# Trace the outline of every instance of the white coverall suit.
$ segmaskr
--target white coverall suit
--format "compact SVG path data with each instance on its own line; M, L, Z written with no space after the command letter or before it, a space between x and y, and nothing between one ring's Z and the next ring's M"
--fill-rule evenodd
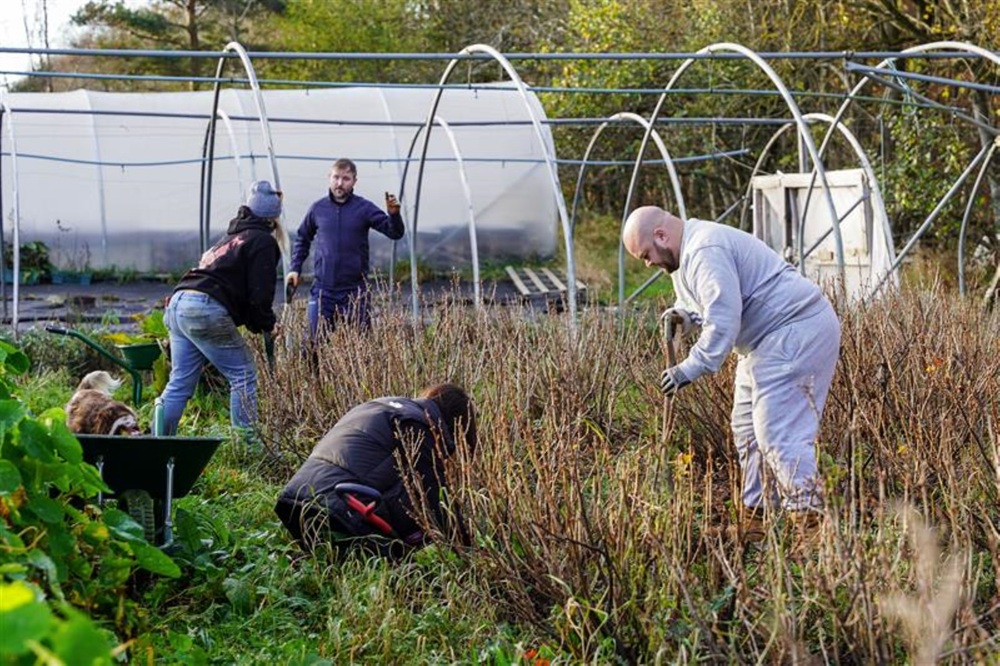
M691 219L684 224L678 269L671 274L677 298L676 306L701 316L702 331L687 357L677 368L691 381L706 373L716 373L732 350L739 354L731 425L743 475L742 501L746 507L760 507L771 498L765 496L764 467L777 486L767 486L770 493L776 490L784 508L799 511L819 504L815 442L822 413L839 353L840 325L835 312L816 284L804 277L764 243L748 233L713 222Z

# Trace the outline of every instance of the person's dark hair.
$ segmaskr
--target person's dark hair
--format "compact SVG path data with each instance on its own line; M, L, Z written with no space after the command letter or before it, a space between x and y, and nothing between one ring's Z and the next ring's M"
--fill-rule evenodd
M465 439L470 451L475 449L477 442L477 431L475 410L471 398L462 387L449 383L442 383L429 386L421 391L417 398L430 399L435 403L441 411L445 421L451 429L454 436L458 439L456 430L459 423L464 427Z
M357 174L357 169L355 164L352 160L345 158L341 158L336 160L332 168L334 170L346 170L351 172L356 178Z

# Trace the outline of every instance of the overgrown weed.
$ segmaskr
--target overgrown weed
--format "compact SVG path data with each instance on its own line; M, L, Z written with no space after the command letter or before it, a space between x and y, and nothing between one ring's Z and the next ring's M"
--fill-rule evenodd
M335 330L318 351L315 363L302 354L281 352L273 381L263 388L263 421L272 445L290 463L299 460L346 408L381 394L412 394L426 383L449 379L472 389L481 415L477 458L452 465L453 499L472 527L476 546L453 544L472 582L467 592L499 606L511 621L533 625L579 659L661 660L794 661L810 655L831 662L893 661L901 652L918 659L917 646L902 640L882 600L891 592L922 585L918 553L902 547L894 506L901 502L938 529L943 549L962 564L962 592L945 624L950 630L935 651L963 660L994 651L995 644L982 638L996 628L997 516L1000 404L1000 326L999 318L940 290L903 292L865 307L842 303L843 349L819 444L830 514L820 549L804 562L791 561L787 532L777 520L766 548L744 552L737 545L712 539L710 527L732 520L739 474L728 426L733 364L681 392L674 407L677 422L665 442L659 417L664 407L654 383L664 364L651 313L617 318L597 308L582 312L574 336L564 316L533 316L514 307L478 312L464 307L434 306L426 326L414 328L407 311L385 308L369 333Z
M997 656L1000 561L1000 317L941 289L932 292L908 290L865 307L841 302L842 352L818 444L829 513L816 551L804 559L791 558L791 539L781 518L771 521L765 547L750 550L713 535L735 517L740 477L728 425L734 361L678 394L670 423L655 383L664 362L653 312L634 311L621 318L596 307L583 311L573 334L566 317L513 307L475 311L455 300L423 304L424 320L414 327L408 308L383 301L370 331L334 330L312 354L298 339L280 341L272 372L258 347L264 453L251 452L227 440L191 495L179 501L178 532L189 536L189 550L178 557L188 574L182 584L166 582L147 595L156 627L144 649L150 654L258 663L441 662L527 663L537 658L566 662L770 662L893 663L939 658L954 662L991 661ZM460 511L472 533L471 546L437 530L437 544L400 564L302 555L289 543L271 511L279 488L327 429L354 404L382 395L411 395L428 383L454 380L472 390L480 416L480 445L474 459L461 452L449 466L449 506ZM198 398L188 428L222 430L229 416L223 398ZM303 311L295 307L286 319L286 331L304 327Z

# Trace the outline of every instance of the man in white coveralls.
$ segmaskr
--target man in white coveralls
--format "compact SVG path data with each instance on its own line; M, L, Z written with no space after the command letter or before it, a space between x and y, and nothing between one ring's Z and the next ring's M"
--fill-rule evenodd
M630 255L670 273L676 295L675 305L664 313L673 332L677 326L683 336L701 329L685 360L661 372L660 388L668 396L707 373L716 373L732 350L738 354L731 425L743 475L741 535L749 542L763 539L763 508L775 494L801 532L815 533L820 505L815 447L820 420L839 354L840 328L838 317L818 286L803 276L762 241L733 227L695 219L683 220L656 206L644 206L633 211L624 224L622 242Z

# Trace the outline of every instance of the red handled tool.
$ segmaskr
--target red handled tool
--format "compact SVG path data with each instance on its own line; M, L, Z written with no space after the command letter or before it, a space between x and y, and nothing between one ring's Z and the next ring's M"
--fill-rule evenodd
M382 495L375 489L361 484L346 482L335 485L335 492L344 498L349 508L357 512L365 522L370 524L387 536L395 536L394 531L390 524L375 513L376 506ZM374 498L369 504L362 503L354 493L365 495Z

